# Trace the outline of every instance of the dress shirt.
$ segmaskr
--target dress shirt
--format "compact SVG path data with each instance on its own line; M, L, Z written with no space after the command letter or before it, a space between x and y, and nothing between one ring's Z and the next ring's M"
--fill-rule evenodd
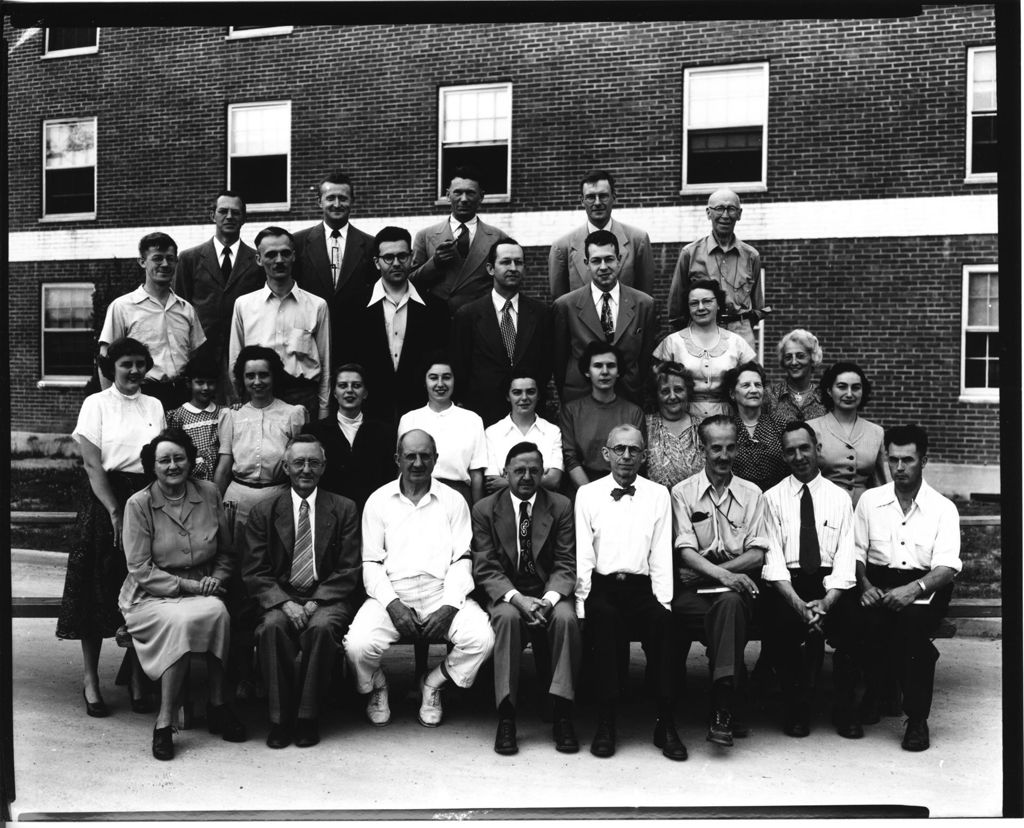
M220 423L218 433L219 443L218 454L232 454L232 476L244 482L269 484L283 481L283 456L289 440L301 433L306 421L306 411L303 406L292 405L275 398L271 404L262 408L256 408L249 402L229 412Z
M469 233L469 242L471 246L475 239L478 226L478 216L475 216L471 219L464 222L458 220L453 216L449 217L450 228L454 239L457 241L459 234L459 228L461 224L465 224Z
M603 303L603 294L606 292L610 294L610 299L609 303L613 322L613 331L617 331L618 313L620 294L620 288L618 280L611 290L605 291L597 287L592 280L590 283L591 293L598 319L601 319Z
M240 296L235 302L229 348L229 364L234 365L239 352L246 345L257 344L272 348L281 356L285 370L292 377L309 380L319 380L319 406L323 417L328 407L330 376L330 334L329 313L326 301L294 284L288 294L279 299L266 283L262 289Z
M367 306L371 306L377 302L381 302L383 311L390 353L394 369L397 371L403 348L406 331L408 314L407 307L409 301L415 301L425 307L425 303L415 286L411 282L407 282L407 290L397 302L385 291L383 279L378 279L373 288Z
M357 433L363 422L363 415L361 411L356 418L349 418L344 416L339 410L337 417L337 421L341 430L350 446L354 445Z
M831 568L833 572L823 578L824 589L848 589L855 586L855 555L853 531L853 511L848 494L819 473L808 485L814 509L815 526L820 548L821 566ZM764 493L768 546L762 576L765 581L791 581L789 569L800 567L801 498L804 484L791 475Z
M492 289L491 293L491 297L495 310L497 321L500 328L503 311L506 301L511 301L510 315L514 331L518 332L518 322L519 294L518 292L508 300Z
M919 569L930 570L938 566L945 566L957 572L961 571L959 514L953 502L939 493L924 480L907 514L903 513L892 482L864 492L857 505L854 518L856 555L862 563L901 569Z
M338 266L338 273L340 273L341 264L343 260L347 242L347 236L350 225L347 221L343 226L336 228L339 234L337 241L331 237L335 229L330 227L326 222L322 222L328 255L329 262L331 249L336 241L339 249ZM337 278L337 274L332 272L332 278Z
M485 429L488 462L487 460L486 475L503 475L507 454L512 447L521 442L534 442L541 451L545 471L551 469L563 470L561 430L558 426L536 415L533 423L524 434L513 421L510 414Z
M421 429L432 436L436 444L438 455L432 477L470 483L470 471L487 467L487 452L482 419L476 413L452 404L443 411L435 412L428 405L405 413L400 419L397 433L399 437L412 429Z
M155 381L165 381L179 378L184 367L198 349L207 339L192 304L170 291L164 304L146 292L143 285L130 293L118 297L112 301L108 308L99 341L108 345L123 337L131 337L146 345L153 359L153 367L146 373L146 378Z
M415 504L400 491L400 480L393 480L377 490L367 499L362 516L362 552L364 581L367 593L385 607L398 596L391 582L425 574L444 581L444 604L460 608L474 586L471 565L471 527L469 510L464 497L445 484L432 482L429 491Z
M672 551L671 541L672 531L669 495L665 487L638 476L634 482L635 494L614 501L610 492L620 486L610 474L579 488L577 492L575 508L577 559L576 606L577 616L583 619L585 601L591 590L592 574L610 575L621 572L651 577L653 596L668 610L673 596Z
M103 391L89 395L83 402L72 437L79 443L83 437L99 449L103 470L143 474L140 456L142 447L165 428L165 417L162 404L154 397L139 392L130 396L123 394L113 385Z
M676 548L691 548L704 557L713 548L720 548L730 560L751 549L766 549L768 545L765 523L763 498L760 489L754 484L734 475L721 498L716 498L715 491L704 469L679 483L671 491L671 495ZM701 515L694 521L693 514Z
M230 245L224 245L215 235L212 240L217 258L218 265L222 267L224 256L224 250L226 249L230 251L231 256L230 260L233 268L236 262L241 243L240 238Z
M517 551L516 568L518 572L522 554L522 540L518 531L520 519L520 504L525 502L509 490L515 519L516 533L516 545ZM544 594L543 598L553 606L563 597L556 591L549 591ZM532 521L534 505L536 500L536 493L526 501L528 505L527 511ZM515 595L520 594L518 590L513 588L502 597L505 602L510 602Z

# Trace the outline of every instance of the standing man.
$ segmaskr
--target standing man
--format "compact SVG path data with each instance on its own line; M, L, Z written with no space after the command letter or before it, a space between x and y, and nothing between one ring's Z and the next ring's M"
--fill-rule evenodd
M159 399L166 411L176 408L190 398L188 384L183 374L186 365L207 338L192 305L174 293L171 285L177 261L177 245L171 237L161 231L145 235L140 241L138 263L144 273L144 283L132 292L115 298L108 306L104 323L99 336L99 354L105 357L109 344L128 336L146 345L154 362L142 384L142 392ZM100 384L103 389L109 388L112 382L100 373Z
M534 377L538 388L544 388L550 376L550 326L547 306L543 302L521 294L521 287L525 274L525 258L522 246L511 238L494 243L488 252L486 270L493 280L491 292L460 308L455 315L452 328L454 373L459 380L459 401L479 414L487 427L500 419L507 413L507 402L503 393L514 372Z
M496 241L506 238L506 233L479 220L477 213L484 196L478 171L470 167L456 167L449 177L447 195L451 205L451 215L444 221L417 232L414 241L413 269L410 278L420 288L447 302L452 316L462 306L486 294L491 286L492 280L486 269L487 252Z
M576 753L579 747L570 715L581 650L581 639L572 595L576 579L576 564L572 507L568 498L540 487L545 461L535 443L521 442L509 449L504 470L510 486L478 502L472 509L474 579L487 598L487 607L495 637L494 654L495 698L499 720L494 748L498 754L511 755L518 751L515 721L521 656L525 637L531 642L543 683L554 700L554 739L557 752Z
M856 570L861 593L860 631L863 643L862 657L865 674L865 695L861 713L864 725L879 721L878 707L886 661L894 666L903 694L903 708L908 718L902 748L909 751L924 751L931 745L927 723L932 699L935 665L939 655L931 640L949 605L955 575L961 570L959 514L952 501L938 493L922 477L928 454L928 434L918 425L907 425L887 430L884 440L892 482L866 491L858 502L854 519L857 560Z
M256 251L240 240L240 233L246 219L246 205L240 195L225 189L216 196L212 209L211 218L215 226L214 236L203 244L183 251L180 255L174 278L174 289L177 294L193 304L207 338L204 348L208 357L219 369L216 397L218 404L236 403L239 397L234 393L228 356L230 321L235 300L240 296L258 290L265 282L264 272L256 261Z
M330 373L330 319L326 301L300 288L292 277L296 250L291 234L282 228L270 226L256 236L257 262L263 267L266 277L265 287L235 300L229 347L229 360L232 366L245 345L261 345L272 348L281 357L285 370L285 383L282 389L274 388L275 395L286 402L306 406L310 421L324 418L328 412Z
M614 755L616 738L616 703L621 694L619 660L631 640L639 636L648 659L649 672L657 698L657 717L653 740L666 757L680 762L688 757L675 725L673 671L678 656L674 620L669 609L673 594L670 502L666 488L637 475L646 451L642 432L629 424L611 429L603 451L612 473L579 488L575 505L577 565L576 610L581 621L585 618L594 645L599 701L599 721L590 752L602 758Z
M351 500L317 488L325 463L323 448L314 436L300 435L292 440L284 456L284 467L291 483L289 491L255 505L236 541L237 556L243 561L243 576L247 592L258 604L262 614L256 633L257 650L268 698L271 727L266 743L272 748L284 748L294 740L298 747L314 746L319 740L318 714L320 698L326 691L339 647L362 598L359 527L356 506ZM296 655L301 656L296 674Z
M753 328L770 310L764 306L763 286L760 279L761 265L759 251L735 237L734 229L742 214L739 196L729 189L720 189L709 197L706 212L712 228L711 234L688 244L681 251L670 286L668 306L669 319L674 329L680 328L686 310L685 305L689 283L699 279L712 279L720 284L726 296L725 307L720 309L722 321L729 330L739 335L753 348L757 348Z
M705 459L705 469L675 485L671 491L677 568L677 586L672 609L692 636L695 627L707 642L712 681L712 717L706 740L725 746L733 745L733 716L737 686L745 671L743 658L754 601L760 591L755 580L761 571L767 542L762 494L755 484L732 475L738 433L734 421L726 415L712 415L699 424L698 433Z
M834 645L833 672L836 702L832 719L840 736L860 739L864 734L853 702L857 675L853 641L857 608L852 506L849 495L819 472L820 443L815 432L806 422L790 422L780 436L783 457L792 474L764 494L768 542L763 578L771 587L762 595L763 641L770 638L772 649L777 655L784 700L784 733L794 737L808 736L813 684L823 656L825 637Z
M578 369L577 364L588 342L598 340L614 345L622 357L619 377L624 396L634 403L641 404L658 332L654 300L647 294L619 282L621 259L618 237L606 230L597 230L585 238L586 261L591 275L590 282L557 299L553 306L553 365L555 380L563 404L590 393L590 384Z
M620 282L650 295L654 286L655 268L650 239L646 232L614 220L612 214L616 201L615 179L608 171L596 170L587 174L581 182L581 202L587 216L586 223L556 241L551 247L548 262L550 290L553 300L590 282L592 273L587 265L586 236L597 230L608 230L616 236L621 254Z

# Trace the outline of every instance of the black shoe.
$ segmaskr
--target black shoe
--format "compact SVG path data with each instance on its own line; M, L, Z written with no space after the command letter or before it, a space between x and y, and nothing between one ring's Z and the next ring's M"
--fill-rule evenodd
M810 732L809 724L806 718L800 715L795 715L791 716L787 716L783 726L783 732L787 735L793 737L800 738L808 736Z
M206 710L208 730L211 734L221 734L224 741L232 742L243 742L247 740L247 733L245 727L236 716L231 708L226 704L212 706L208 704Z
M923 718L917 719L908 719L904 737L901 745L904 750L916 752L927 750L930 746L929 731L928 732L927 720Z
M670 759L677 761L685 761L688 757L688 753L678 734L674 725L667 725L659 718L655 725L653 736L653 744L662 750L663 755Z
M860 706L860 720L863 725L873 725L879 723L881 718L881 707L880 702L877 696L871 693L865 693Z
M103 718L110 715L110 711L101 696L99 701L95 703L88 701L84 687L82 693L85 702L87 715L96 718Z
M292 735L290 726L283 723L272 723L271 728L266 741L267 746L274 749L279 749L287 747L292 742Z
M837 709L833 713L832 720L837 732L841 737L849 739L859 739L864 737L864 731L860 721L856 713L852 711L845 712Z
M612 756L615 752L615 727L611 720L603 717L598 724L597 730L590 746L590 752L595 756L603 758Z
M733 746L732 717L730 712L719 709L714 712L707 735L706 740L724 746Z
M504 717L499 719L494 745L495 752L501 755L515 755L518 751L515 720L511 718Z
M746 720L742 717L742 713L734 715L731 726L732 734L734 738L746 738L749 734L749 726Z
M152 753L155 759L164 761L174 759L174 751L172 735L173 727L169 725L162 728L154 728L152 744Z
M579 743L574 728L572 720L567 717L556 719L553 728L553 735L556 751L563 753L576 753L579 749Z
M301 748L315 746L320 740L317 718L297 718L295 723L294 742L297 747Z

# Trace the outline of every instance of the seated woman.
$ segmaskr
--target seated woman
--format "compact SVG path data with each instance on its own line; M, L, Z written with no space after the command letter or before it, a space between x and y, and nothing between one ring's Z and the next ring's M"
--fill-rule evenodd
M624 424L632 425L643 432L645 426L643 413L639 407L624 398L618 396L616 391L621 355L615 346L596 340L586 345L577 363L580 374L589 380L591 387L590 395L568 402L561 407L560 418L564 468L575 488L609 474L610 466L604 455L607 437L612 428Z
M860 410L870 401L872 385L860 367L854 362L837 362L828 369L819 382L819 392L828 414L808 421L820 439L819 459L821 474L850 493L854 508L864 490L887 483L888 472L883 443L884 432L882 427L860 416Z
M757 359L755 352L741 337L718 325L718 318L725 305L724 293L717 282L707 279L700 279L688 285L686 311L689 318L688 326L665 337L652 354L656 362L673 361L681 364L694 383L694 391L689 406L690 414L701 420L714 414L732 415L732 409L725 394L722 381L726 371L742 363Z
M781 434L788 422L782 420L770 409L764 406L765 371L759 363L750 361L726 372L722 382L737 410L734 417L737 433L737 448L733 464L734 474L756 484L763 492L772 487L789 475L789 470L783 458L780 443Z
M767 393L768 405L785 421L806 421L822 416L826 413L818 387L812 382L814 370L823 361L823 353L817 338L811 332L801 329L794 329L783 336L777 345L779 364L785 374L785 378L769 387Z
M701 470L704 466L704 455L699 442L698 433L699 419L689 414L689 401L693 392L693 381L678 362L667 361L661 363L655 373L656 395L658 409L656 413L646 415L647 441L647 466L646 477L671 489L675 484Z
M162 760L173 759L172 715L187 673L189 653L206 653L209 685L208 728L228 741L245 741L246 731L224 699L224 669L229 647L229 614L221 598L234 567L227 521L219 493L211 482L188 478L198 452L188 436L179 429L165 429L142 448L141 461L146 474L156 481L127 500L124 522L124 546L128 572L118 602L143 670L151 679L161 681L161 701L152 740L153 757Z

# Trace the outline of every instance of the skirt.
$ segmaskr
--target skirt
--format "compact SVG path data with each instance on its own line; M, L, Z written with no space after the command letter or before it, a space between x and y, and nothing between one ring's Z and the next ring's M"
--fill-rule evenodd
M223 601L215 596L188 595L179 597L147 597L125 610L126 626L134 641L134 649L143 670L150 679L158 680L165 670L188 653L210 653L226 665L230 640L230 619Z

